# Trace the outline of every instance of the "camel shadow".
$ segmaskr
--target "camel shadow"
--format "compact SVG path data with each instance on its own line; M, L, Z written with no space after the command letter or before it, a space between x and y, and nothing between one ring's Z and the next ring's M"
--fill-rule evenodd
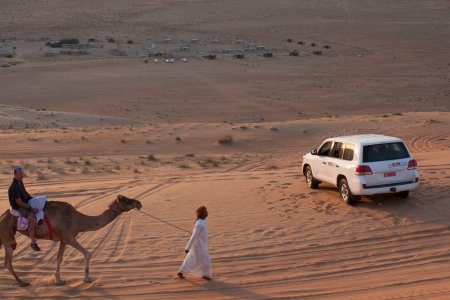
M193 285L211 293L213 293L212 298L214 297L214 294L228 297L238 299L270 299L269 296L259 294L251 291L241 286L214 279L210 281L204 281L202 284L197 281L185 279Z

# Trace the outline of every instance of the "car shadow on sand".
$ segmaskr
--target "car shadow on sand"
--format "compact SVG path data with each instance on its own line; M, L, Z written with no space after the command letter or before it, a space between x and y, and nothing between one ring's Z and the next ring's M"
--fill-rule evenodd
M377 218L391 219L386 224L392 222L392 226L400 226L415 223L424 223L445 226L450 226L450 201L448 201L448 195L450 195L450 187L439 185L434 185L429 183L419 185L417 189L410 191L409 197L405 199L393 194L383 194L367 196L362 196L361 200L352 205L355 210L362 209L368 212L378 214ZM325 194L329 197L335 199L336 204L340 202L343 205L347 205L341 199L337 187L326 184L322 184L316 191Z
M389 194L365 196L354 206L377 211L393 218L396 225L404 225L414 223L421 223L434 224L444 226L450 226L450 204L448 201L448 196L450 192L450 187L445 193L442 189L438 194L435 187L427 185L419 187L417 190L411 191L409 197L405 199L393 194Z

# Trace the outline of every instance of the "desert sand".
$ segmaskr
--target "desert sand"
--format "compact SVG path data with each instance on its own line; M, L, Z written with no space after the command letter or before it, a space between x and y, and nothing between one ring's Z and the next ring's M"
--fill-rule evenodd
M61 276L68 284L56 287L54 280L58 243L40 240L41 253L30 250L28 238L19 234L13 263L19 276L32 284L22 289L4 267L0 272L0 299L28 299L73 297L119 299L283 299L450 299L450 98L450 26L447 1L241 1L122 1L0 1L0 50L15 54L11 58L1 57L0 83L0 211L8 209L7 190L15 165L26 169L25 185L32 195L45 194L53 201L66 201L87 215L101 214L119 193L140 200L143 206L142 211L190 231L195 221L195 209L202 204L209 208L209 249L213 270L212 282L189 274L184 281L176 278L189 234L135 211L125 213L99 231L82 233L77 240L93 254L91 265L92 283L83 283L84 257L70 246L65 253ZM390 195L365 196L355 207L343 204L335 187L324 184L317 190L308 190L301 172L302 155L318 145L327 137L374 132L403 138L419 165L421 184L406 200ZM74 48L50 48L44 43L70 37L79 38L87 54L66 54ZM215 61L203 58L207 54L217 54ZM218 142L231 135L232 144ZM175 58L175 64L165 63L165 58ZM236 59L234 54L244 54L244 59ZM299 56L288 55L297 49Z

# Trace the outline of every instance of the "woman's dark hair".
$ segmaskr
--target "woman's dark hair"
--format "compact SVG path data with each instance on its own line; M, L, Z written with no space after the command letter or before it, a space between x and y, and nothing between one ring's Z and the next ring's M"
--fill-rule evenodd
M197 219L198 221L198 219L202 219L204 220L208 216L208 212L206 207L205 206L202 206L198 207L196 211Z

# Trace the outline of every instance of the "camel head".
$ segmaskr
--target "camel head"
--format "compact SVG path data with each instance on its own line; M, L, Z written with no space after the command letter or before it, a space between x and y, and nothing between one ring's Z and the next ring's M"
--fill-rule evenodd
M121 211L126 212L136 208L136 209L140 210L142 207L142 205L140 201L133 199L127 198L127 197L122 195L118 195L116 201L116 203Z

